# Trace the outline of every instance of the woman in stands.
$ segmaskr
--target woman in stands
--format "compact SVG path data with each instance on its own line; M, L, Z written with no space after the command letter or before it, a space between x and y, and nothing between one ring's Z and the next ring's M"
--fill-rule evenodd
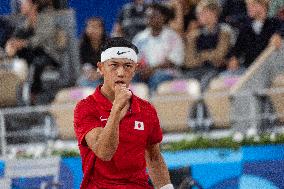
M239 32L238 38L230 56L229 64L235 61L247 68L253 63L253 62L261 53L268 45L273 45L277 48L281 47L282 40L280 34L281 23L276 19L268 17L269 0L246 0L246 4L247 8L248 16L242 25ZM243 60L243 62L239 61Z
M221 12L221 8L217 0L201 0L197 6L196 10L197 19L200 26L197 30L193 30L187 34L186 43L186 56L184 66L184 73L187 78L192 78L196 79L200 81L202 91L206 90L208 85L212 78L216 76L225 69L225 58L231 46L231 39L233 35L232 31L230 27L219 22L219 17Z
M21 0L21 14L25 16L25 22L16 27L16 31L6 44L6 52L10 57L17 56L21 58L25 59L30 67L31 92L32 96L32 101L42 90L41 75L44 69L48 65L52 65L56 67L58 66L60 54L60 46L57 40L57 33L56 26L54 21L54 17L52 17L52 4L51 0Z
M82 65L82 74L80 78L78 79L77 83L79 86L92 87L98 87L96 86L102 82L102 80L101 76L97 71L97 62L99 62L100 58L99 50L101 45L102 44L106 41L107 37L105 29L103 20L101 18L95 17L91 17L93 18L88 19L86 28L81 40L80 49L80 61Z

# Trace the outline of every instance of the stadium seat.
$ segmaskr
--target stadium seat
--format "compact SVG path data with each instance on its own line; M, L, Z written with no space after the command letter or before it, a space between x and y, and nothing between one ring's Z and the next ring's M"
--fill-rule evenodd
M74 109L77 102L84 98L93 93L95 89L94 88L84 87L71 87L73 88L68 88L60 90L57 94L52 104L53 105L50 111L53 116L55 119L56 124L58 128L59 138L64 139L75 139L75 134L73 130L73 123ZM147 85L142 83L133 83L130 87L133 92L138 96L143 99L148 99L149 93L149 91Z
M16 106L18 101L17 99L18 91L20 90L18 90L21 83L21 79L14 72L5 70L0 70L0 107L3 107Z
M225 128L230 126L230 108L229 91L232 86L238 81L238 77L234 77L230 78L216 78L211 81L207 90L205 93L204 97L204 101L207 108L216 128Z
M74 109L76 105L77 102L86 97L94 92L94 88L78 87L71 87L73 88L68 88L60 90L57 94L52 104L53 105L50 110L51 113L55 119L56 124L58 129L59 138L64 140L71 139L75 139L75 134L73 128L73 123Z
M151 99L152 104L154 105L157 111L160 121L161 126L164 132L179 132L186 131L190 129L189 120L189 116L191 112L193 106L200 96L200 86L198 80L189 79L180 80L168 81L164 82L157 87L157 92Z
M145 100L149 100L149 90L148 86L144 83L131 83L130 88L135 95Z
M271 87L271 91L270 89L269 95L271 99L272 103L277 115L278 119L281 123L284 123L284 74L280 74L275 77L275 78L272 82Z

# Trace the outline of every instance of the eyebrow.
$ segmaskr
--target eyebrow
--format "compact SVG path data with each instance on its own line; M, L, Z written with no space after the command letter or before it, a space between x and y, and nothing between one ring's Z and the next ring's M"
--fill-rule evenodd
M134 64L131 62L123 62L123 63L113 60L109 61L112 63L121 64Z

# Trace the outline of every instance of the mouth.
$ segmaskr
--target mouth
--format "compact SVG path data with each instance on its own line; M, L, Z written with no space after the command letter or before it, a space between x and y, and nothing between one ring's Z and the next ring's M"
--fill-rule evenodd
M123 81L116 81L115 83L116 85L120 85L127 84Z

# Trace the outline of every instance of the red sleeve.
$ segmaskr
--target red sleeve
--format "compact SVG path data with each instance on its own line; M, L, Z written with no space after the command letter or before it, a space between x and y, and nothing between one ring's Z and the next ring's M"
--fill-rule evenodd
M152 118L148 120L151 120L152 124L151 125L152 127L150 132L149 135L147 144L150 145L156 144L161 142L163 137L162 134L162 129L161 129L159 121L156 110L152 106L153 110L154 111L150 111L152 112L150 116Z
M77 139L79 144L86 145L85 136L88 132L97 127L102 127L101 121L100 120L98 116L96 111L92 110L95 108L90 108L90 107L87 102L83 100L84 101L79 102L76 107L74 111L74 128Z

